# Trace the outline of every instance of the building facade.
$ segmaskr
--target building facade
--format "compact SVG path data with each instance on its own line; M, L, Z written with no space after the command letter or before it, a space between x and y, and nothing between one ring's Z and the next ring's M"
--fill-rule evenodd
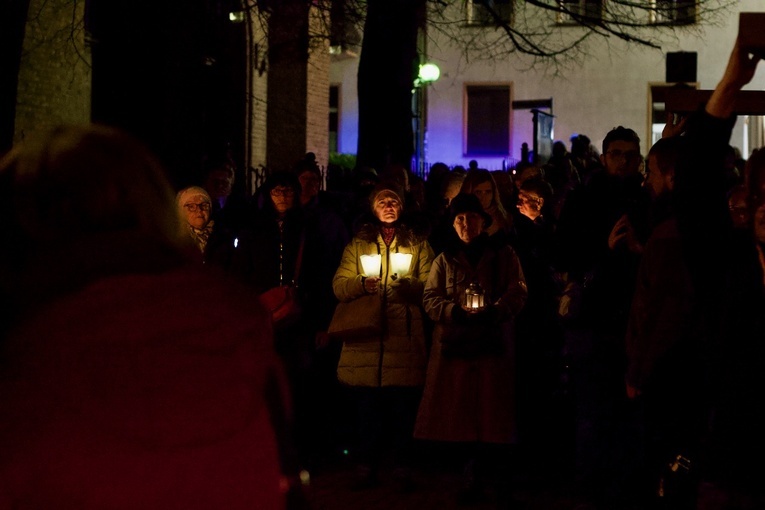
M629 44L616 38L592 37L587 47L587 55L579 61L565 63L560 67L534 65L532 58L516 53L493 59L475 59L467 64L460 49L438 31L429 30L427 52L422 59L438 64L441 77L427 87L425 160L429 163L440 161L452 165L466 165L474 158L481 167L492 169L508 167L521 158L523 144L534 147L534 109L553 115L552 139L568 142L573 134L586 134L599 151L607 131L620 125L634 129L640 135L644 154L660 135L665 117L661 91L675 84L666 80L676 71L687 72L682 81L697 89L713 89L723 73L738 30L739 12L765 12L765 6L760 0L742 0L715 15L714 24L678 23L660 50ZM330 82L339 97L337 152L355 153L357 140L356 72L359 58L346 57L333 60L330 72ZM739 117L731 142L746 158L752 149L762 145L762 117ZM497 31L492 27L470 22L475 13L473 2L455 2L450 9L461 9L447 15L451 19L464 18L464 31ZM577 37L583 34L583 27L563 21L552 12L540 11L537 16L564 37ZM668 54L696 58L696 69L678 69L678 63L667 64ZM760 70L746 89L765 90L765 74ZM591 2L572 2L586 7ZM487 139L480 138L486 133L495 135Z

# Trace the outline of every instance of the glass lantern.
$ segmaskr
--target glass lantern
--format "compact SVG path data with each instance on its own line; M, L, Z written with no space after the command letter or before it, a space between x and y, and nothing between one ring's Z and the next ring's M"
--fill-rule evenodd
M474 313L483 310L485 306L485 292L477 282L472 282L465 290L462 297L462 306L466 311Z

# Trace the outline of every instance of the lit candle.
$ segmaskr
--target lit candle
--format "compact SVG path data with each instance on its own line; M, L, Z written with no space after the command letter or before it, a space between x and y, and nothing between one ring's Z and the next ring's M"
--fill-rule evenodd
M409 274L412 258L412 253L392 253L391 256L391 269L393 273L399 277L404 277Z
M364 276L371 277L376 277L380 275L381 263L381 254L375 254L373 255L361 255L360 260L363 270Z

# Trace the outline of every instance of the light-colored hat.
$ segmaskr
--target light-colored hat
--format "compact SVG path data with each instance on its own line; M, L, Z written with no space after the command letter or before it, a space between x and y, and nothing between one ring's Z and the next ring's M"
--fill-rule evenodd
M176 201L178 206L182 207L190 201L193 197L201 196L203 200L209 203L212 203L210 196L204 188L197 186L190 186L179 191L176 196Z
M389 195L395 197L400 203L403 209L404 201L404 192L396 183L389 181L382 181L376 184L369 196L370 207L374 210L374 205L380 196L381 195Z

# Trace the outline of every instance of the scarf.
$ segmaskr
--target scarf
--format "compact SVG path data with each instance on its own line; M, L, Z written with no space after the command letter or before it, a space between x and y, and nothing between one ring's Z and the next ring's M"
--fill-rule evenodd
M396 226L389 226L381 225L381 234L384 242L386 246L390 245L396 234Z
M214 221L209 221L206 226L201 229L198 229L190 225L189 226L189 230L192 238L195 242L199 248L201 253L204 253L206 246L212 231L214 225Z

